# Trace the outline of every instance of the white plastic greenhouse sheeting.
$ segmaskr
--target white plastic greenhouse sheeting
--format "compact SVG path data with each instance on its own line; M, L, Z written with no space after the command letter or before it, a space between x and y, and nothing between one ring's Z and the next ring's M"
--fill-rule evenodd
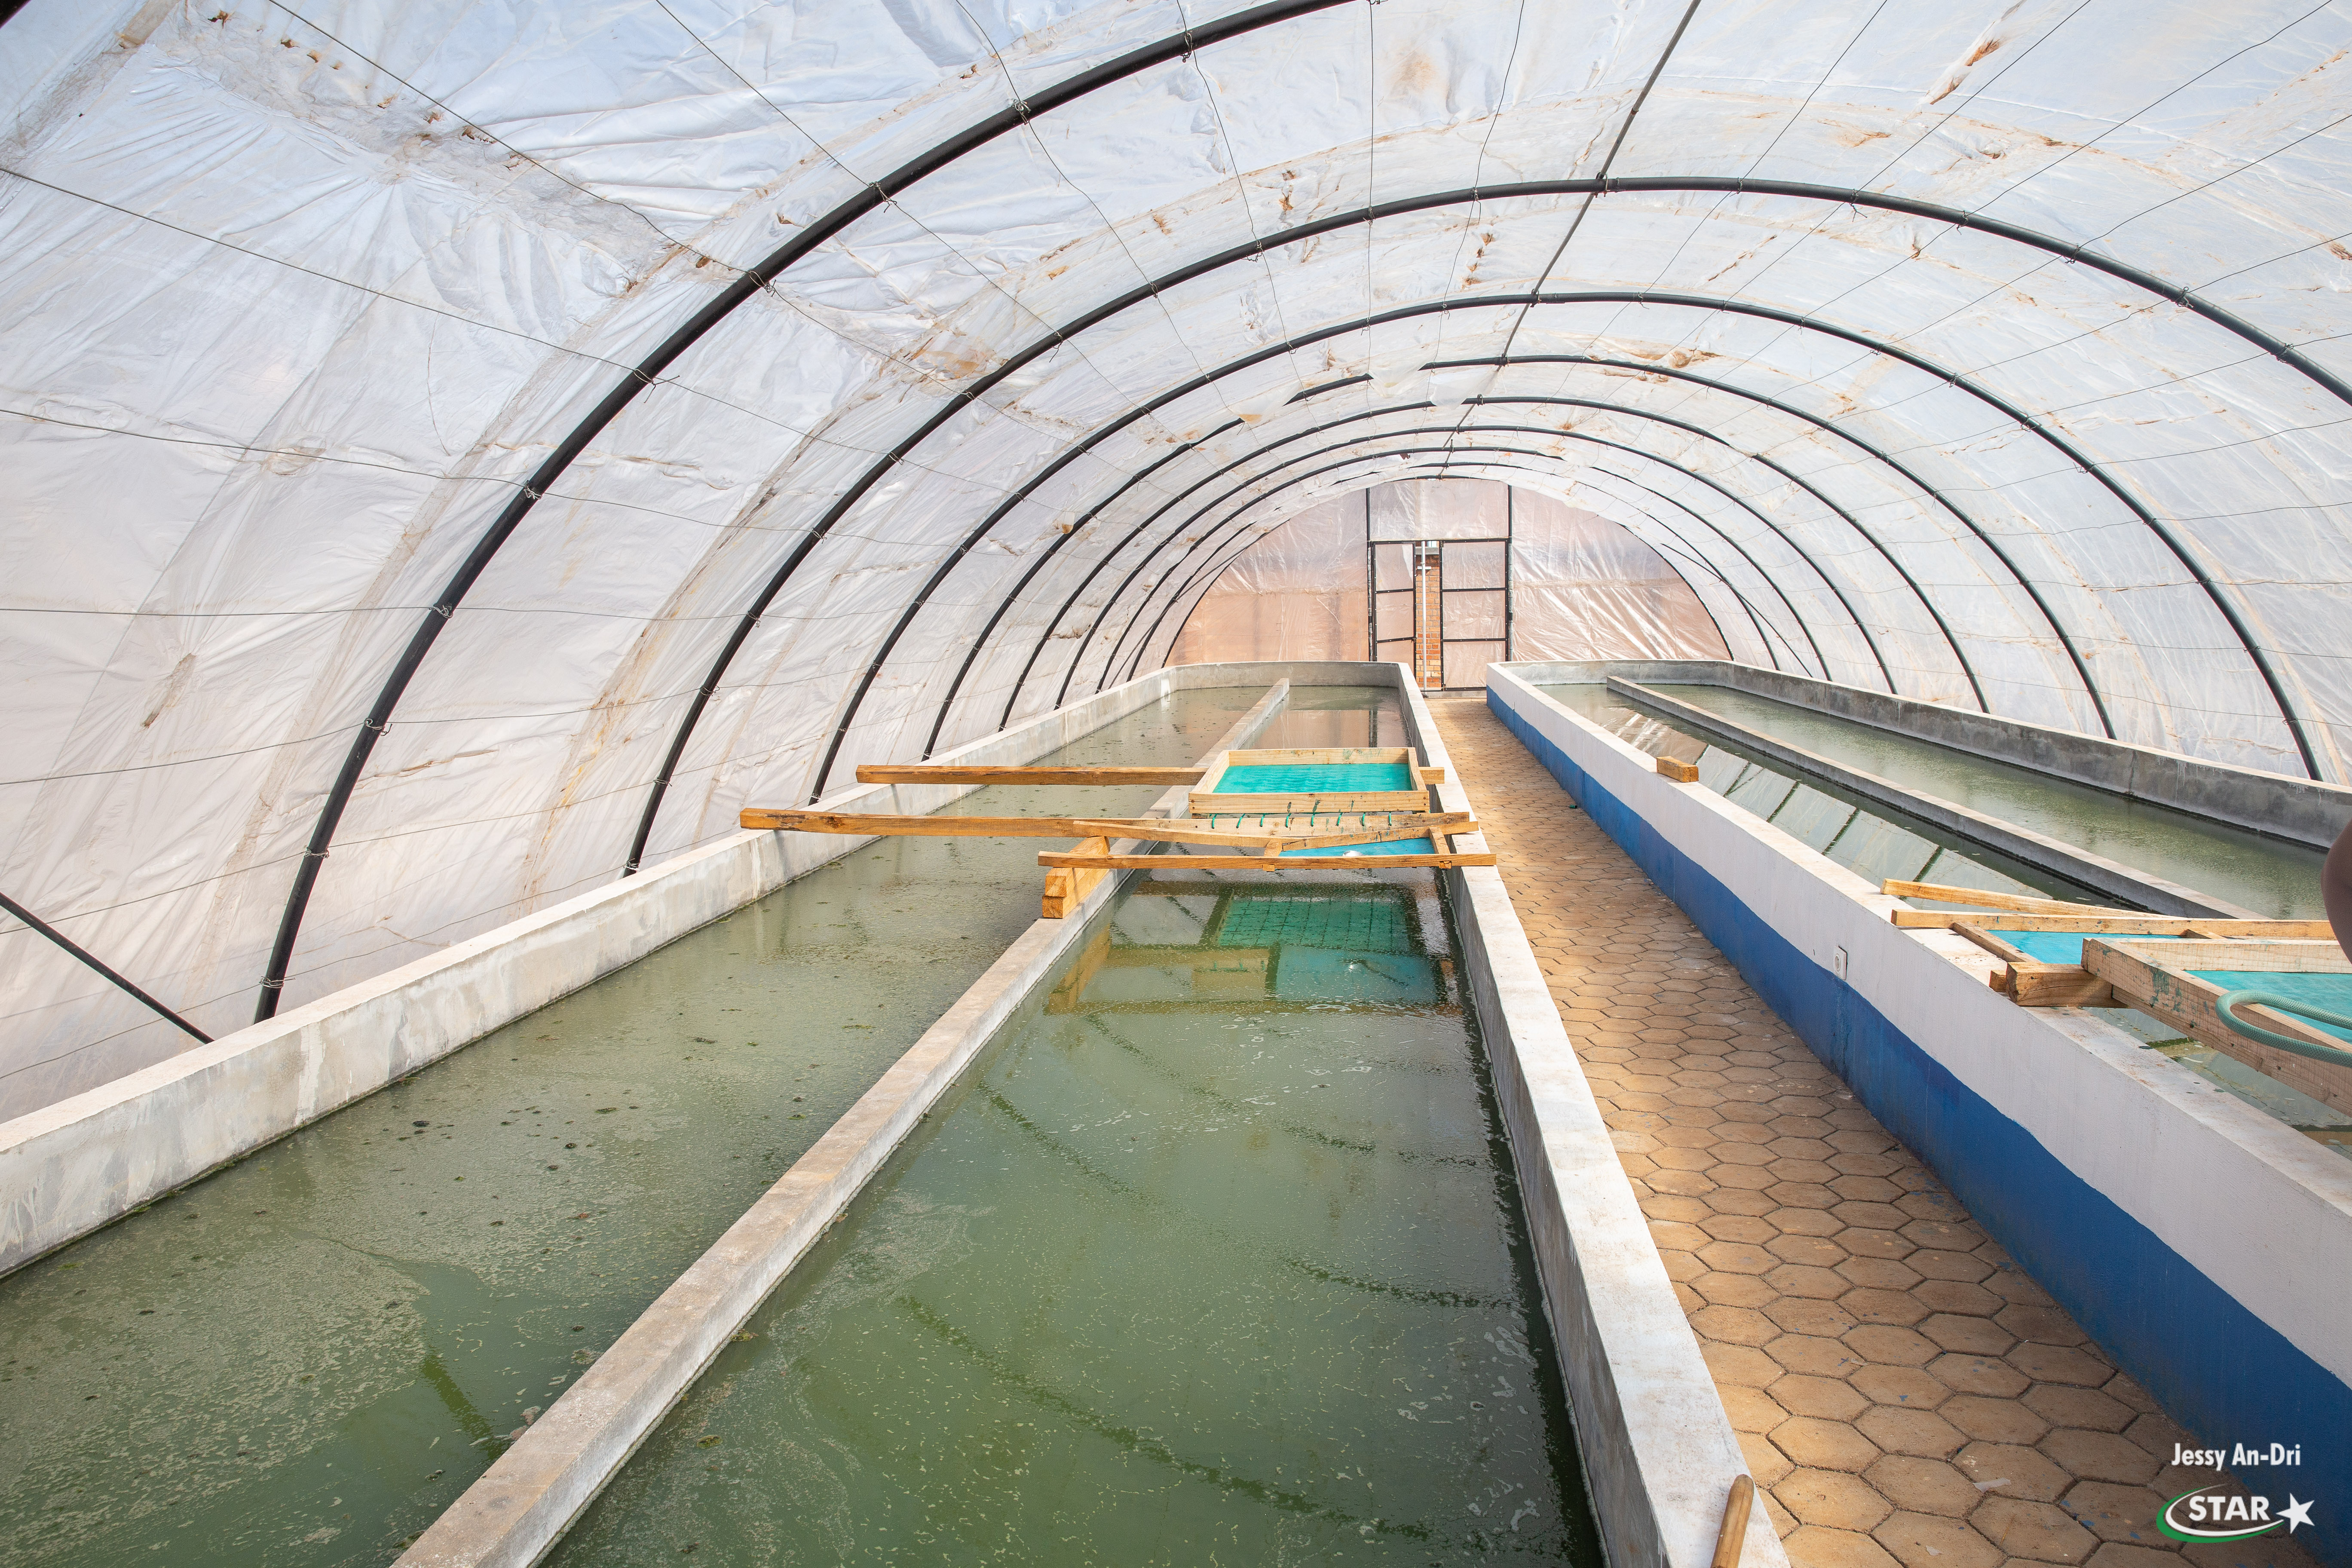
M1809 0L1277 0L1272 5L869 0L743 6L700 0L345 0L326 9L240 0L27 0L0 46L0 427L6 431L8 755L0 889L213 1031L250 1017L282 930L289 1003L308 1000L618 875L673 746L682 746L646 851L660 858L728 830L743 801L794 801L861 760L917 755L1165 658L1176 588L1294 510L1430 465L1551 490L1666 552L1727 627L1735 656L2080 729L2098 726L2078 659L2122 738L2267 768L2311 765L2339 780L2352 697L2343 426L2352 393L2352 182L2343 178L2350 15L2305 5L2005 0L1867 9ZM60 952L9 924L0 1096L36 1104L168 1054L184 1039ZM298 866L329 849L300 921L286 921Z
M1169 657L1173 664L1221 658L1365 658L1368 622L1366 547L1375 540L1509 536L1512 658L1584 660L1633 658L1727 658L1727 643L1702 601L1665 558L1622 526L1534 490L1486 481L1421 480L1380 485L1348 501L1322 503L1299 513L1234 557L1195 601ZM1454 627L1448 630L1500 634L1501 626ZM1503 657L1500 647L1478 647L1479 659ZM1760 643L1752 658L1769 662Z
M1291 518L1231 561L1192 606L1169 657L1171 664L1195 663L1220 657L1210 650L1228 647L1238 659L1368 659L1368 584L1364 505L1360 498L1318 504Z

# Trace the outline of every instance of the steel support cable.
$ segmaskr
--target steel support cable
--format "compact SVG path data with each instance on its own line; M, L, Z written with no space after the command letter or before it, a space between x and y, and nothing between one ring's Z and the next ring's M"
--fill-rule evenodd
M1157 65L1182 58L1199 47L1340 5L1350 0L1276 0L1155 41L1066 79L940 142L847 199L731 281L628 373L554 448L476 543L425 616L384 682L321 806L286 903L257 1002L256 1021L274 1016L310 893L352 791L395 706L459 603L524 517L593 439L683 353L791 266L900 192L1042 113Z
M816 527L828 531L848 506L936 426L1017 369L1078 333L1170 288L1238 261L1261 256L1270 246L1294 244L1339 228L1374 222L1379 217L1474 200L1606 191L1622 182L1572 180L1518 184L1398 199L1303 224L1191 263L1100 306L1015 354L935 416L933 422L869 468ZM2215 585L2168 532L2115 481L2080 452L2013 406L1978 388L1964 377L1903 351L1852 331L1787 312L1726 300L1709 300L1709 307L1777 321L1835 336L1908 363L1979 397L2049 442L2103 484L2157 532L2218 605L2265 679L2311 769L2316 765L2281 684L2231 606L2223 602ZM814 545L813 536L786 562L744 618L682 722L641 819L630 865L640 860L661 800L693 728L723 672L778 591ZM1509 297L1489 297L1483 302L1494 304L1572 302L1689 302L1693 297L1663 295L1652 290L1619 290L1556 295L1536 293ZM827 778L844 736L887 657L911 622L911 615L904 615L885 640L887 647L866 673L818 772L819 781ZM1042 474L992 513L944 563L950 568L1046 476ZM1169 400L1166 395L1134 409L1113 426L1099 430L1052 465L1049 473L1065 467L1072 455L1146 413L1155 412ZM1285 353L1318 339L1312 333L1284 340ZM1232 367L1184 384L1193 390L1231 373ZM1853 193L1843 198L1868 205L1868 193ZM1065 535L1046 546L1050 554L1070 536ZM1366 326L1392 318L1384 315L1363 320ZM912 609L928 599L928 586Z
M1516 432L1538 435L1554 439L1574 440L1610 448L1681 473L1687 478L1695 479L1715 490L1739 509L1747 511L1778 537L1781 537L1755 508L1726 488L1705 476L1643 449L1581 433L1540 426L1465 426L1456 427L1483 432ZM1343 442L1288 459L1272 470L1260 474L1228 490L1222 496L1193 513L1191 518L1165 541L1146 553L1106 603L1104 618L1108 619L1111 606L1115 605L1127 589L1150 563L1153 557L1173 541L1176 533L1181 533L1182 527L1189 527L1192 521L1249 485L1259 481L1283 468L1344 447L1350 443ZM1684 507L1695 518L1699 518L1738 553L1772 587L1790 614L1791 617L1806 636L1809 645L1812 647L1817 665L1822 670L1824 679L1828 679L1828 668L1818 645L1802 616L1794 606L1779 584L1729 533L1691 509ZM1110 669L1117 665L1120 650L1124 647L1127 635L1132 628L1135 618L1140 616L1144 607L1148 606L1151 594L1160 584L1156 584L1146 590L1145 597L1115 643L1103 667L1103 674L1097 689L1108 679ZM1442 433L1449 426L1438 426L1427 431L1402 431L1368 433L1355 437L1356 441L1376 440L1413 434ZM1224 527L1234 520L1230 516L1225 521L1212 525L1207 531L1194 539L1185 556L1173 564L1178 566L1221 528ZM1375 416L1381 412L1393 412L1397 410L1386 410L1357 415L1333 424L1351 423L1358 419ZM1541 454L1555 461L1561 460L1550 454ZM1801 551L1795 551L1801 559L1805 559ZM1407 407L1428 406L1423 404ZM1147 642L1150 634L1147 631L1146 637ZM1163 576L1160 583L1167 581ZM1848 605L1849 616L1852 612Z
M8 896L0 893L0 908L16 919L165 1020L200 1042L211 1043L212 1037Z
M1895 457L1842 425L1773 397L1685 370L1591 355L1528 354L1499 360L1438 361L1423 367L1428 370L1493 363L1565 363L1616 368L1648 375L1657 375L1726 392L1789 416L1848 442L1906 479L1934 501L1988 549L2028 596L2070 659L2107 738L2117 736L2102 694L2080 649L2034 584L2029 580L1996 538L1943 493ZM1346 383L1333 383L1311 392L1333 389Z

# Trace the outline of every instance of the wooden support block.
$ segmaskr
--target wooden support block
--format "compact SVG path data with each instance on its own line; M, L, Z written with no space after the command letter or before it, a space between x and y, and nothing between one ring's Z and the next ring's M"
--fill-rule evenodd
M2225 993L2221 986L2187 972L2194 968L2264 972L2268 966L2253 951L2263 944L2249 942L2175 942L2131 944L2128 939L2093 938L2084 943L2085 969L2109 984L2116 999L2181 1030L2185 1036L2352 1116L2352 1068L2300 1057L2240 1035L2221 1018L2215 1005ZM2271 954L2267 963L2297 966L2268 972L2349 972L2352 968L2334 943L2275 943L2302 952ZM2294 1017L2259 1007L2248 1009L2252 1020L2276 1033L2336 1049L2346 1049L2346 1042Z
M1087 896L1101 884L1113 868L1107 840L1099 837L1082 839L1067 860L1075 863L1048 863L1042 853L1041 864L1050 864L1041 905L1041 919L1065 919L1080 908ZM1159 863L1156 856L1117 857L1119 863L1131 862L1146 866Z
M1882 892L1888 895L2026 913L2056 914L2081 914L2093 917L2147 918L2143 911L1993 892L1979 889L1889 879L1882 882Z
M1697 783L1700 772L1696 764L1675 757L1661 755L1654 759L1656 773L1676 783L1688 784Z
M2010 963L2009 995L2021 1006L2112 1006L2118 1004L2109 983L2092 974L2080 965L2050 963L2026 960Z

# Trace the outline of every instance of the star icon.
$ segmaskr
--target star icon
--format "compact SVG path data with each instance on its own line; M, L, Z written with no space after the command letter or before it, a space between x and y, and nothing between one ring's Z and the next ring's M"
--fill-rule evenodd
M2297 1500L2290 1493L2289 1505L2280 1516L2288 1525L2291 1535L2298 1526L2313 1525L2310 1510L2315 1504Z

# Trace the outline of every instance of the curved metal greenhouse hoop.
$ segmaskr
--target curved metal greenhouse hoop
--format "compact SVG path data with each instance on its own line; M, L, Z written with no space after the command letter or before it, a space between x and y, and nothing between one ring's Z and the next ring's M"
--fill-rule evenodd
M1220 42L1339 5L1349 0L1277 0L1166 37L1048 86L930 148L867 186L733 280L644 358L560 441L476 542L425 613L381 686L323 802L289 890L260 989L256 1021L274 1016L310 893L358 780L405 690L466 595L524 518L593 439L683 353L789 268L854 222L973 150L1104 87ZM2152 274L2024 228L1953 208L1867 192L1782 182L1702 177L1654 176L1546 183L1538 193L1523 186L1476 187L1464 200L1496 200L1516 194L1607 194L1685 190L1777 195L1901 212L2002 237L2099 270L2175 303L2250 342L2352 405L2352 388L2284 341ZM2301 716L2239 616L2201 568L2189 562L2178 542L2108 479L2069 447L2061 447L2096 476L2163 538L2216 603L2269 685L2312 777L2322 776ZM759 599L694 700L656 784L627 864L635 870L676 762L727 664L817 534L814 531ZM1304 236L1293 230L1242 248L1246 256ZM1364 221L1413 207L1385 205L1367 211ZM928 427L892 452L893 464L929 432ZM855 499L852 495L827 516L826 529Z

